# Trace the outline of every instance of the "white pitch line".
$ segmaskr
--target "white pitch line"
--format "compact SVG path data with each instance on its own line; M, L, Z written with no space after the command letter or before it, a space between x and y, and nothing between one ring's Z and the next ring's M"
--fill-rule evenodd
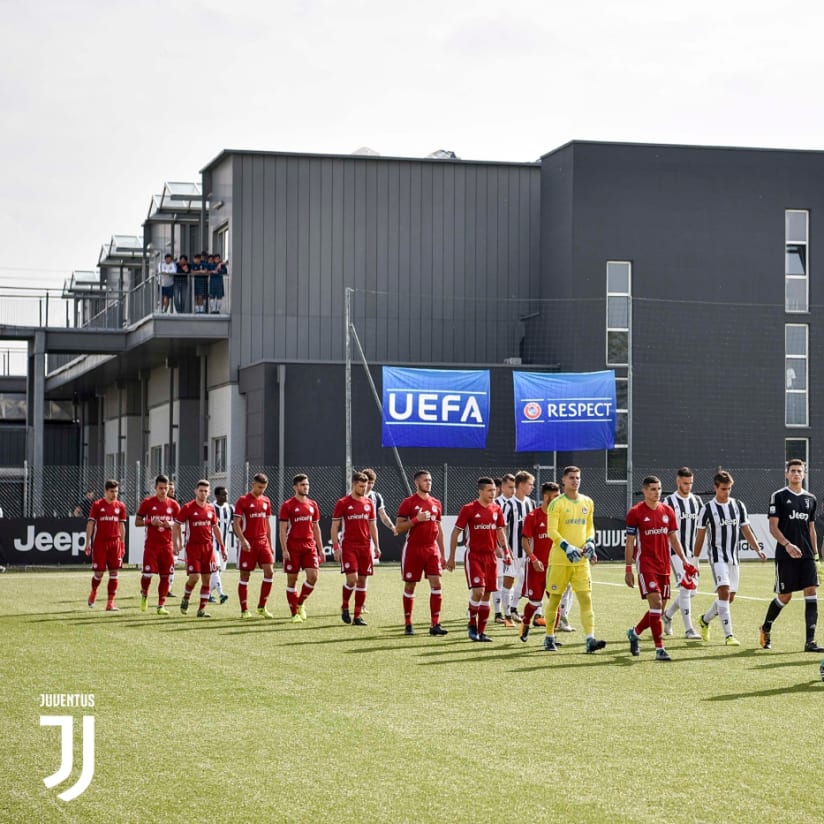
M769 602L773 600L774 596L768 598L742 595L736 594L736 600L747 600L765 602ZM592 581L595 583L607 586L622 587L626 587L627 584L602 581ZM715 594L713 592L698 590L696 594L699 595L707 595L711 596Z

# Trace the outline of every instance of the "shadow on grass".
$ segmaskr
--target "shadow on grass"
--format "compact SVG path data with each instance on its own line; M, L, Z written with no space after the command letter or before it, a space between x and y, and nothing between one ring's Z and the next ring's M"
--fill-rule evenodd
M803 682L790 687L781 687L764 690L732 693L707 697L701 700L709 702L717 702L736 701L747 698L760 698L778 696L793 693L817 693L821 694L824 687L820 679L816 679L808 682Z

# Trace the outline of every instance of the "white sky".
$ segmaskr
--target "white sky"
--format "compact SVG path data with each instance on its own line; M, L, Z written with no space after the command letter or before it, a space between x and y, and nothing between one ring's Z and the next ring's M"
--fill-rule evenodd
M467 159L529 161L572 139L608 140L824 149L824 108L821 104L824 4L814 0L693 0L679 3L641 0L473 0L430 1L236 0L44 0L0 0L5 45L0 53L0 99L3 111L0 177L0 285L60 286L73 269L94 269L101 245L113 234L139 234L152 196L166 180L199 180L199 170L224 148L339 153L368 146L385 155L422 156L444 147Z

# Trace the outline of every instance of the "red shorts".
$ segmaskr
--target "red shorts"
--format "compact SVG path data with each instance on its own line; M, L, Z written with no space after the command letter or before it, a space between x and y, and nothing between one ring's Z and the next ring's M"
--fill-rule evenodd
M119 539L104 542L96 541L93 546L91 554L93 570L116 570L122 567L123 561L124 548Z
M163 547L144 548L143 563L143 573L150 574L171 575L174 569L174 555L171 548Z
M637 570L638 576L638 584L642 600L646 600L647 596L650 592L660 592L661 596L663 600L669 600L670 596L670 571L668 570L664 573L657 569L642 566Z
M216 571L217 567L214 548L211 543L196 545L188 544L186 547L186 568L188 574L207 574Z
M497 592L497 585L498 559L493 552L473 552L469 548L464 555L464 568L467 580L468 588L473 589L483 588L487 592Z
M411 548L406 544L402 552L401 563L402 579L407 582L419 582L424 574L428 577L441 575L442 569L441 554L436 544L425 548Z
M299 546L293 547L286 545L291 559L283 562L283 571L289 574L297 574L300 570L313 569L319 569L319 561L317 553L314 547Z
M274 564L274 555L267 539L251 540L249 550L241 549L238 561L238 568L242 571L249 571L253 570L258 566L262 567L267 564Z
M540 572L534 569L531 561L527 557L526 562L526 571L522 593L522 595L532 601L542 601L546 590L547 568Z
M343 544L341 547L341 574L348 574L356 573L361 576L371 576L373 573L373 561L371 544L363 546L355 546Z

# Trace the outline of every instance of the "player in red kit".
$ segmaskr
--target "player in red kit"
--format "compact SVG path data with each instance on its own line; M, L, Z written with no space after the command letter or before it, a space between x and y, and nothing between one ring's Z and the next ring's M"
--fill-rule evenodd
M503 513L500 507L494 502L496 489L492 478L481 476L478 480L478 498L461 508L451 536L449 557L446 563L446 569L454 570L458 538L465 529L469 532L464 562L464 567L470 593L468 635L471 641L489 642L493 639L484 633L490 612L490 597L497 587L497 558L503 559L505 565L511 563L511 553L507 544Z
M217 542L222 557L226 559L227 553L218 524L217 515L213 506L208 500L210 489L209 481L202 479L197 482L195 490L195 498L184 505L176 517L177 525L187 527L186 562L188 576L179 609L183 614L187 614L191 595L199 577L201 582L199 597L198 619L211 617L206 608L210 592L211 575L216 565L213 540Z
M625 580L628 587L634 588L633 561L637 565L639 590L642 598L648 601L649 609L635 627L630 627L627 631L631 654L637 657L640 653L640 634L649 627L654 640L656 661L671 661L670 657L663 645L663 632L662 613L670 594L670 546L681 560L686 578L691 578L699 572L687 559L678 536L678 523L674 510L661 502L661 480L655 476L646 476L642 482L643 500L631 508L626 517Z
M248 584L253 570L258 566L263 570L263 576L257 609L258 615L269 619L273 618L272 613L265 607L272 587L274 571L274 555L272 542L270 518L273 514L271 500L263 494L268 486L268 477L261 472L254 476L250 492L240 497L235 505L233 528L238 540L239 548L238 567L240 571L238 590L242 618L247 619L254 617L248 608Z
M541 605L546 588L546 580L552 541L548 534L547 519L547 509L552 500L560 495L560 486L554 482L544 482L541 488L543 503L531 511L525 518L521 535L521 541L527 562L522 595L529 600L523 613L518 635L523 643L527 641L531 620Z
M166 598L169 592L169 582L174 566L174 558L180 551L180 529L175 520L180 510L178 502L168 496L169 480L167 476L160 474L155 478L155 495L145 498L139 506L135 522L136 527L146 527L146 533L143 558L143 571L141 579L141 611L146 611L150 584L154 574L159 574L157 614L163 616L170 614L165 606Z
M127 511L124 503L118 500L119 485L116 480L106 480L104 497L93 502L90 509L86 529L85 555L91 554L93 574L91 584L91 591L88 598L88 605L91 609L95 604L97 592L105 570L109 571L106 611L120 611L114 604L118 583L118 572L122 565L125 548L125 526L127 519Z
M407 539L402 553L401 568L404 585L403 604L406 635L414 635L412 617L416 585L425 574L430 584L430 623L429 634L433 636L443 636L449 632L439 623L442 604L441 573L445 558L442 524L443 505L429 493L433 482L428 470L419 470L414 477L416 493L400 502L396 523L397 534L407 534Z
M319 565L322 561L322 539L319 526L320 514L318 504L308 496L310 485L308 476L301 473L293 477L294 496L282 504L279 514L279 537L283 558L283 567L287 577L286 596L294 624L306 621L307 615L304 603L312 593L317 582ZM305 580L299 594L296 586L300 570L305 570Z
M335 505L332 518L331 535L335 560L341 563L341 573L346 576L342 589L341 619L344 623L362 626L367 626L362 616L367 592L367 578L373 574L373 545L376 558L381 556L377 529L375 508L367 493L369 479L365 473L357 471L352 474L352 481L350 494L338 500ZM354 617L350 617L349 602L353 590L355 594L354 603ZM342 540L338 540L342 526L343 532Z

